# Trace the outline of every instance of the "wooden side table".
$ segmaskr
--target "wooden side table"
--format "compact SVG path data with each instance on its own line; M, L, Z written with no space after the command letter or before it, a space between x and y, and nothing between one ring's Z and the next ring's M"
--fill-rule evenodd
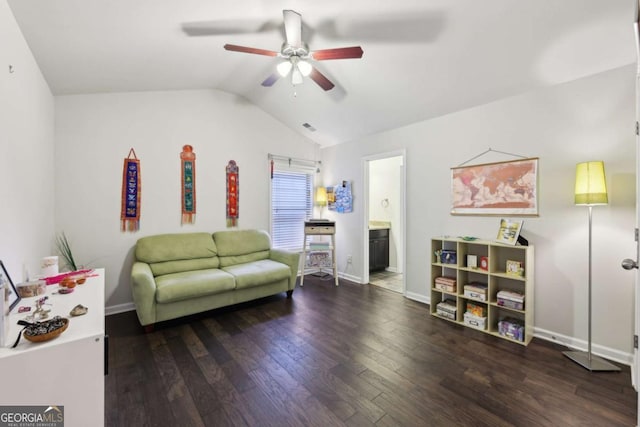
M336 229L334 221L322 220L311 220L309 221L305 221L302 261L303 264L301 269L302 273L300 282L300 286L303 286L305 269L306 267L306 259L308 243L308 237L313 236L324 235L324 236L328 235L332 238L328 249L331 254L331 259L333 275L335 281L335 285L338 286L338 282L337 265L335 253L335 231Z

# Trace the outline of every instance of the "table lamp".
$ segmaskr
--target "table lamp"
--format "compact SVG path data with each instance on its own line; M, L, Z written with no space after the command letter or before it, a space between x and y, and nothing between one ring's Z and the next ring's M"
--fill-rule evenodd
M317 187L315 199L315 204L320 207L320 218L322 218L322 210L324 206L326 206L328 201L326 188L324 186L320 186L318 187Z

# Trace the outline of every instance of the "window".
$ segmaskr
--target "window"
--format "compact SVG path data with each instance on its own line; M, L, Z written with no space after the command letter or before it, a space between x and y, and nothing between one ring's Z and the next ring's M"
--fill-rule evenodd
M271 231L273 247L296 251L302 251L304 235L304 221L311 218L313 211L313 171L281 170L276 169L273 173L273 177L271 181Z

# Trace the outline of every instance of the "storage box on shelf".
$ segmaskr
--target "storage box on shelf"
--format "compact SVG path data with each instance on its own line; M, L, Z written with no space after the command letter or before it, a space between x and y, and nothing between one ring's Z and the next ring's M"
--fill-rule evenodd
M464 312L464 323L465 325L473 328L482 330L486 330L486 323L487 317L476 316L469 312Z
M526 346L533 337L534 317L534 246L512 246L490 241L476 240L471 241L458 238L441 237L431 239L431 315L476 329Z
M437 304L436 311L438 315L450 320L456 320L457 306L456 301L451 299L446 299L448 300L444 300Z
M472 282L464 286L464 297L475 300L486 302L487 300L487 295L488 287L486 284L478 282Z
M455 277L440 276L435 278L434 283L434 287L439 290L444 292L451 293L456 293L457 286L457 282Z

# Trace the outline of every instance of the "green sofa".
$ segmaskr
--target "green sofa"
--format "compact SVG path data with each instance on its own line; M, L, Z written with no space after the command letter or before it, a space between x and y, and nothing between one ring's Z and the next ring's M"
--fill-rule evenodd
M300 254L271 248L270 236L263 230L235 230L209 233L186 233L157 235L140 238L137 242L135 250L135 261L132 267L131 279L132 293L139 321L148 330L152 330L154 323L285 292L290 299L295 286Z

